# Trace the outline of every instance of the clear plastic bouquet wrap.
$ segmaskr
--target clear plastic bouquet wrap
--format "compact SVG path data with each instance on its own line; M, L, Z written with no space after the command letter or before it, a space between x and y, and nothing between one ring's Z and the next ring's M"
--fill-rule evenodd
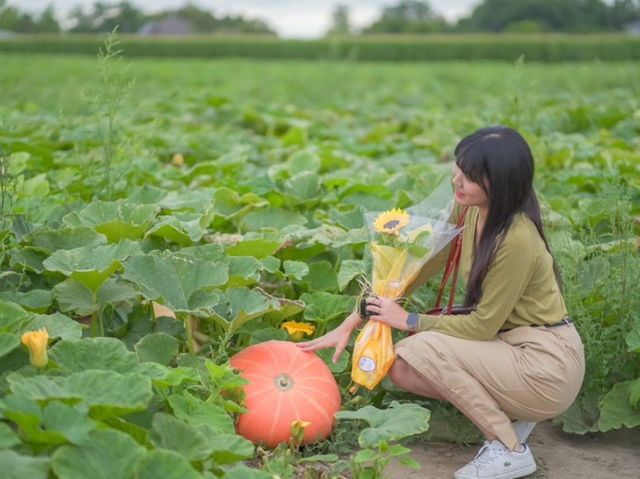
M365 217L371 233L370 248L372 263L371 277L364 281L365 286L364 295L373 295L397 300L401 299L408 286L416 279L424 265L447 245L459 233L459 228L448 222L453 204L450 184L443 182L425 201L406 210L394 209L388 211L368 213ZM390 326L374 320L369 320L356 338L352 362L352 378L354 382L372 390L387 373L395 358Z

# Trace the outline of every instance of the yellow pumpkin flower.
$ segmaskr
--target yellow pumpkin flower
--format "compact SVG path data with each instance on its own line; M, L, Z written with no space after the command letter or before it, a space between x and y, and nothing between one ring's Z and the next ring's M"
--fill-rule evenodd
M48 362L47 351L47 347L49 335L45 328L41 328L40 330L26 332L22 335L21 342L29 349L30 361L33 366L37 368L42 368L46 366Z
M410 216L407 212L400 209L392 209L392 210L381 213L376 219L374 223L375 230L380 233L398 236L401 229L402 229L409 224Z
M298 446L302 442L304 435L305 428L311 425L311 422L298 420L296 420L291 423L290 429L293 442L293 446Z
M182 166L184 163L184 156L180 153L175 153L172 158L172 163L176 166Z
M293 321L282 323L281 328L286 330L293 340L301 340L304 334L309 335L313 334L315 330L314 326L310 324L306 323L301 323Z

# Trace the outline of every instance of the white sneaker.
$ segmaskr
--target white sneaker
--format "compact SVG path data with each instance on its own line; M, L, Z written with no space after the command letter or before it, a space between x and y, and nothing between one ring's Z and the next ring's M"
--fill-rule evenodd
M521 452L512 451L505 447L500 441L495 440L491 442L486 441L473 460L454 474L455 479L513 479L523 477L532 473L536 470L536 464L534 459L528 446L524 445L525 449Z
M510 422L515 432L520 443L525 444L530 434L536 425L536 422L531 422L527 421L518 420L516 421Z

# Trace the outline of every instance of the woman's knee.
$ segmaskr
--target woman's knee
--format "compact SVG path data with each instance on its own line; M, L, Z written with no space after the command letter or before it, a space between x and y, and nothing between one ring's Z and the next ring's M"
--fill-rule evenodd
M397 386L404 389L408 389L408 386L412 386L417 381L422 382L427 380L413 368L407 361L400 357L397 357L388 373L390 380Z
M407 369L409 365L405 360L398 356L393 363L388 373L390 380L398 387L402 388L403 383L403 379L406 379L407 375Z

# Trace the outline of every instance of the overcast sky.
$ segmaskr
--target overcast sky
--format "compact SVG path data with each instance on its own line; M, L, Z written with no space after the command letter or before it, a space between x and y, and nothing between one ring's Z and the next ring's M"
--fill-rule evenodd
M330 26L332 12L337 4L348 5L352 24L357 27L369 24L378 17L384 6L398 4L398 0L195 0L190 2L204 8L212 10L218 14L239 14L264 20L283 37L291 37L306 38L322 36ZM81 5L88 7L94 4L94 0L8 0L7 4L32 12L39 12L51 4L60 14L60 19L72 6ZM430 0L432 8L449 20L455 20L469 13L474 5L478 4L481 0ZM179 7L185 4L186 0L131 0L132 4L147 12L153 12L169 8ZM120 0L101 0L107 3L116 3Z

